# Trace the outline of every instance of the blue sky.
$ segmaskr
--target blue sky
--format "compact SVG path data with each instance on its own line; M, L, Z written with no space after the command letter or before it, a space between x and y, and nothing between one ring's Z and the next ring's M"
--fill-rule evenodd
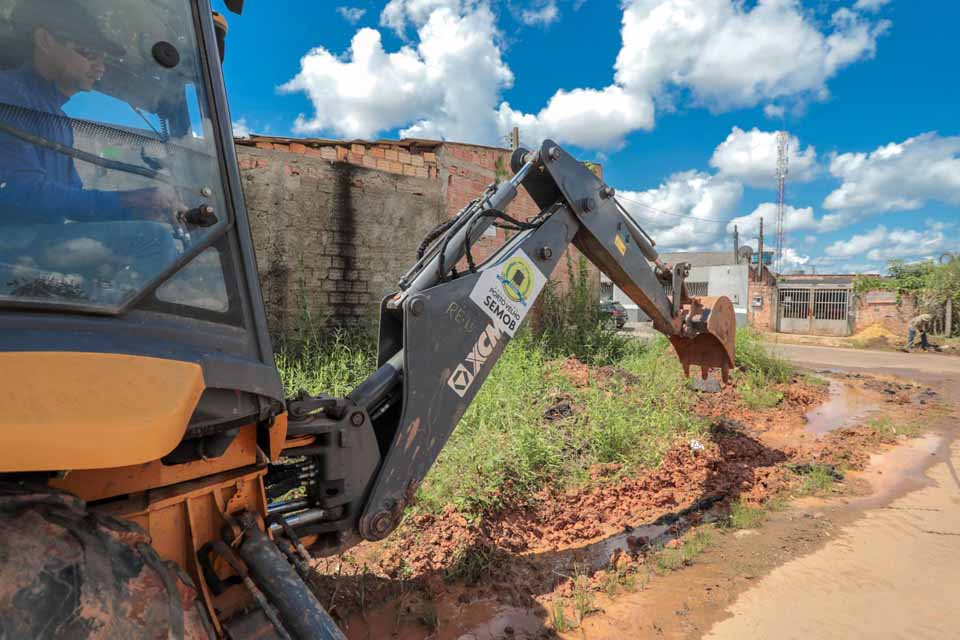
M626 205L662 247L679 250L727 248L734 223L751 244L762 216L772 245L776 196L774 181L776 130L789 132L790 163L785 270L834 272L882 270L888 259L919 260L960 248L960 132L956 116L960 99L956 46L944 25L960 23L960 3L932 0L920 3L901 0L625 0L411 0L322 2L248 0L243 17L231 16L225 72L235 129L273 135L336 138L417 136L495 145L515 124L528 144L552 136L584 158L599 161Z

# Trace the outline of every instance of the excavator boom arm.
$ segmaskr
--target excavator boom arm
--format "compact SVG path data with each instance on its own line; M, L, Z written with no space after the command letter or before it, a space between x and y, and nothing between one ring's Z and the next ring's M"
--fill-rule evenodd
M300 396L289 402L289 435L302 445L285 450L285 457L309 462L278 465L267 477L268 496L290 488L290 477L308 477L307 499L271 503L269 510L303 535L317 535L315 549L332 553L361 539L380 540L395 528L418 487L505 348L529 314L568 246L572 243L650 316L656 329L670 337L687 372L690 364L699 364L705 376L713 366L727 373L733 365L733 309L727 299L698 300L688 297L682 282L689 268L662 264L651 240L619 204L611 188L549 139L536 151L517 150L512 160L513 179L490 187L437 233L418 261L402 278L399 291L385 298L381 307L378 370L344 398ZM495 220L516 230L516 235L480 265L473 259L472 248ZM520 222L504 213L522 186L542 210L536 218ZM454 267L466 257L468 268L459 274Z

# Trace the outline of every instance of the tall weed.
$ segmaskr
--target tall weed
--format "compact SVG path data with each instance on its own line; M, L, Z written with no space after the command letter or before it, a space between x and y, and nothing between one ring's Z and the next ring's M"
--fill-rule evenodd
M613 363L623 356L630 339L618 334L600 310L598 290L592 280L588 262L581 255L575 266L569 252L566 259L570 278L565 288L556 281L549 282L538 301L531 325L533 335L548 356L554 358L574 356L586 363L600 365Z
M737 368L754 376L753 381L761 386L779 383L790 383L794 374L794 368L790 363L774 354L764 345L761 335L750 327L741 327L736 331L735 353Z

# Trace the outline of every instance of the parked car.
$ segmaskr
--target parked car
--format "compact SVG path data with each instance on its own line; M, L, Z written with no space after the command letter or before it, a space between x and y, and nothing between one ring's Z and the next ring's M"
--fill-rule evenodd
M608 318L617 329L622 329L626 323L627 317L626 309L621 303L614 301L601 301L600 306L601 315L605 318Z

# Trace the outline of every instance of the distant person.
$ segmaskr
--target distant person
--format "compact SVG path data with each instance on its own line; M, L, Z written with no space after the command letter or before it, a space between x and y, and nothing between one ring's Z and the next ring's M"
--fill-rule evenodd
M0 263L43 272L50 269L72 272L94 272L104 260L123 259L135 265L143 277L151 278L177 258L171 227L145 221L150 220L174 224L176 212L184 208L170 187L118 191L86 189L68 151L74 147L73 126L62 107L75 93L91 91L105 73L107 56L122 56L123 50L105 36L91 14L76 0L20 0L10 18L16 36L15 51L24 63L17 68L0 72L0 226ZM71 255L71 247L96 247L85 255Z
M923 351L927 351L930 347L927 334L928 327L933 318L930 314L921 314L909 320L908 329L908 335L907 346L908 350L914 350L915 343L918 333L920 337L920 346Z

